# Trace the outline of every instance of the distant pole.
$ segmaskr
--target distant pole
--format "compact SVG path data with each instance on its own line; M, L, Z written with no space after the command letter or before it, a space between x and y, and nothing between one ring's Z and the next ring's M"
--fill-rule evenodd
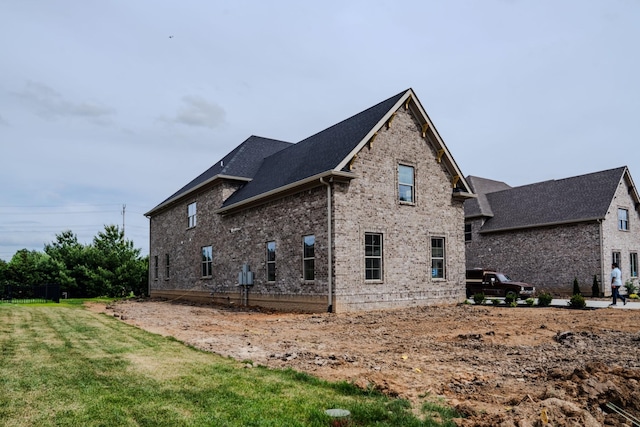
M123 216L122 222L122 226L123 236L124 238L125 230L125 216L126 204L123 204L122 207L122 218Z

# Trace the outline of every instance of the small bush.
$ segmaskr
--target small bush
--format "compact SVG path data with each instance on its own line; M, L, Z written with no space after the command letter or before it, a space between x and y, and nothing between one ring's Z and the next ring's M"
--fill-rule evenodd
M527 298L525 301L525 303L529 306L533 306L535 302L535 299L533 298Z
M573 295L581 295L581 293L578 282L577 277L575 277L573 283Z
M624 286L626 289L628 295L635 294L637 294L638 288L638 287L634 282L630 280L631 281L626 281Z
M548 307L551 303L553 298L551 294L547 292L544 292L538 295L538 306L544 307Z
M518 295L514 292L512 291L508 291L505 297L505 303L508 305L510 305L515 302L517 306Z
M486 300L484 293L477 293L473 295L473 300L476 305L483 305Z
M580 294L576 294L571 297L571 298L568 304L571 308L578 309L582 309L586 307L586 302L585 298L581 295Z
M634 293L635 294L630 294L629 297L631 299L639 299L640 297L639 295Z
M592 289L592 297L598 297L600 296L600 292L599 283L596 275L593 276Z
M491 301L491 303L495 306L500 305L502 301L500 299L494 298L489 300Z

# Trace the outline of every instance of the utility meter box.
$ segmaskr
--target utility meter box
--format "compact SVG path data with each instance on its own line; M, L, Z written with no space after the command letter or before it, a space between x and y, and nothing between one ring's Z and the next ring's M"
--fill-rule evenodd
M239 285L246 286L255 284L254 283L254 274L250 269L249 265L247 264L243 264L242 270L238 275L238 281Z

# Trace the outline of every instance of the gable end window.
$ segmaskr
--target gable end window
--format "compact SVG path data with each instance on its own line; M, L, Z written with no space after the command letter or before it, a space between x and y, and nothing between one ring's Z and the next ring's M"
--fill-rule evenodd
M154 280L158 280L159 270L159 260L157 255L155 255L154 258Z
M310 281L315 279L315 235L308 235L303 237L303 279L306 281Z
M267 274L267 282L276 282L276 245L275 241L270 241L266 243L266 252Z
M414 178L414 168L410 166L404 165L398 165L398 186L399 202L415 203Z
M445 279L445 239L440 237L432 237L431 240L431 258L432 278L439 279Z
M365 236L365 280L382 280L383 254L383 244L382 234L366 233Z
M165 255L165 278L167 281L170 277L170 257L168 253L166 254Z
M188 228L192 228L196 226L197 221L196 212L196 202L194 202L188 205Z
M618 226L619 230L627 231L629 230L628 211L627 209L618 208Z
M465 242L472 241L472 224L470 223L465 223L464 233L465 237Z
M202 259L202 277L212 277L212 246L201 247Z

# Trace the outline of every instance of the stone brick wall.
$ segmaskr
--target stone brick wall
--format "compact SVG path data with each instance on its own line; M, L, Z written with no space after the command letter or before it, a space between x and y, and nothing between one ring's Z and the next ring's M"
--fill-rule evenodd
M420 127L410 112L401 108L389 129L383 127L372 146L365 147L358 155L353 165L354 179L347 183L332 182L334 273L334 311L350 311L456 302L464 298L463 202L452 199L452 178L443 165L437 162L437 155L429 142L421 136ZM219 182L203 188L151 218L151 266L156 255L160 258L159 278L150 277L150 295L177 298L207 299L230 304L244 303L236 280L243 263L248 263L255 276L255 283L248 295L249 304L291 310L326 311L328 307L328 252L326 187L319 182L317 187L224 217L213 213L235 189L233 182ZM369 282L364 279L364 236L366 232L383 232L383 281ZM398 200L397 168L399 163L415 167L415 204L400 204ZM432 236L445 238L445 279L431 279L430 240ZM303 236L315 234L315 281L304 281L302 274ZM266 244L269 240L276 243L276 282L266 281ZM213 246L213 275L207 278L202 277L201 250L202 246ZM187 204L197 201L197 227L187 229ZM164 276L164 255L170 255L170 277Z
M359 177L349 183L336 186L334 197L334 221L337 232L335 238L335 260L336 303L340 310L358 310L457 302L464 298L464 254L463 231L464 216L461 202L452 200L452 178L443 165L437 162L437 155L429 142L421 136L420 127L410 112L401 108L389 128L382 127L372 145L362 149L352 165L352 171ZM364 235L368 232L383 233L383 281L366 281L364 274ZM413 166L415 171L415 203L403 204L399 202L397 172L398 164ZM445 279L432 279L430 237L444 237L446 244L446 257Z

